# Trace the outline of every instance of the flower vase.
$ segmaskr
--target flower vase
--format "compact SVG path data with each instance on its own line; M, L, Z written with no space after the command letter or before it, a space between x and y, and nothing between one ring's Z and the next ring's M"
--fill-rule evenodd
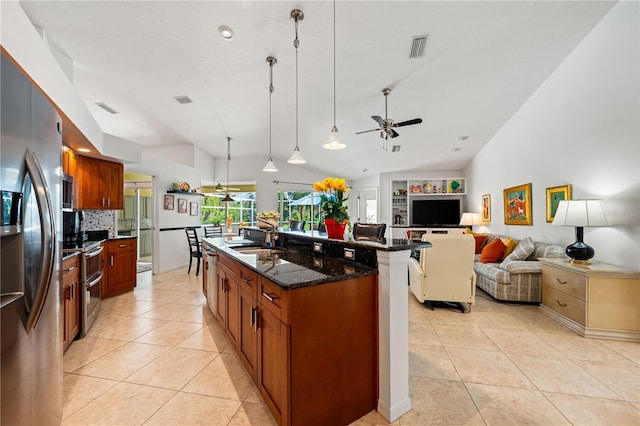
M336 220L332 219L325 219L325 224L328 238L339 239L343 239L344 237L345 229L347 225L347 220L340 223L336 222Z

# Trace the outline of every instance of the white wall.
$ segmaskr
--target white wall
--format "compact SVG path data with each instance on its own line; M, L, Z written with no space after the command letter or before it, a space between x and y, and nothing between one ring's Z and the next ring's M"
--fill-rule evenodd
M511 235L517 238L531 236L536 240L567 245L575 241L573 228L554 226L546 222L546 188L566 184L573 184L573 198L602 198L609 223L617 225L606 228L585 228L585 242L595 249L595 260L640 269L640 33L639 26L640 6L638 2L622 2L617 4L501 129L465 169L469 187L467 202L470 209L479 212L482 194L490 193L492 200L492 220L486 228L489 232ZM503 188L532 182L533 226L504 226L502 199Z

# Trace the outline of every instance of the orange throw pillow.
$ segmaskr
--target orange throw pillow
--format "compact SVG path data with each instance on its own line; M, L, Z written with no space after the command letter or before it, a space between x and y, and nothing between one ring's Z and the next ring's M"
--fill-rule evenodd
M466 228L464 232L464 233L473 235L473 236L475 240L475 254L480 254L482 251L483 246L488 238L488 234L481 234L473 232L470 228Z
M502 257L506 249L506 245L505 245L500 238L495 238L489 243L484 247L481 253L480 260L483 263L495 263L499 261Z

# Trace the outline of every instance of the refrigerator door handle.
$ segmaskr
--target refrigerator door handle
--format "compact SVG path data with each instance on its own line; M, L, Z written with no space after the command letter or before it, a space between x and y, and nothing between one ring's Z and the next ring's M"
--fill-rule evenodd
M35 328L40 317L49 288L54 269L55 257L55 226L51 200L46 182L44 178L44 174L35 154L29 150L26 151L26 169L31 179L37 203L40 218L43 244L42 243L41 270L39 284L27 319L26 330L28 334Z

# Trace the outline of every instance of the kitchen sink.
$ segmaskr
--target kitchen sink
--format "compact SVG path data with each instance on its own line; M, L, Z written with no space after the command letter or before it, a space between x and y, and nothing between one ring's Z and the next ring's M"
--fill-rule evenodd
M258 247L254 246L246 246L242 247L232 247L233 250L243 254L254 254L260 256L267 256L286 252L286 249L282 248L273 248L261 246Z

